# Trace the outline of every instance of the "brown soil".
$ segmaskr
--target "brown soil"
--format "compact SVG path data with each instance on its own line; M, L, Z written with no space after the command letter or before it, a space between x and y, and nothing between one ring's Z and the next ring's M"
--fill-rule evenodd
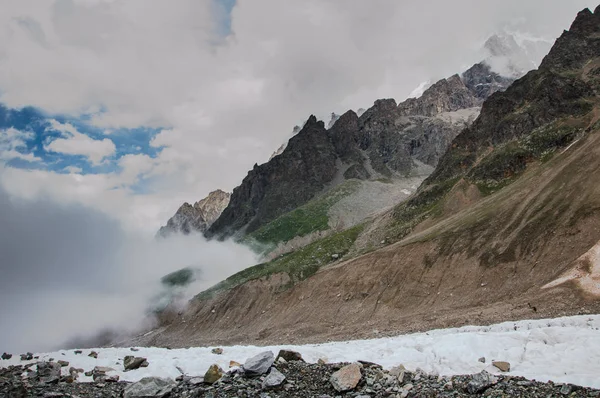
M213 344L244 344L299 343L373 337L469 324L488 324L501 321L600 312L600 297L582 289L576 281L570 280L549 288L542 288L577 266L577 260L600 241L600 133L596 132L581 140L546 163L533 163L519 180L491 196L480 198L469 186L463 187L456 201L447 202L442 215L433 226L430 220L402 241L362 256L322 270L310 278L290 287L282 277L252 281L220 294L209 300L192 302L187 310L150 334L126 343L178 347Z

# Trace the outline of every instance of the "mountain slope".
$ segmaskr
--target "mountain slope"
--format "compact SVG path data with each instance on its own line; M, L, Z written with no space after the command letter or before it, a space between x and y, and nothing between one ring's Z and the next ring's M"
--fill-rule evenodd
M272 262L248 269L195 298L182 316L175 316L152 334L137 340L144 344L192 345L205 343L320 341L330 338L369 337L380 334L503 320L600 311L598 247L600 242L600 6L594 13L582 11L568 31L562 34L538 70L529 73L504 92L494 93L484 104L478 120L456 137L434 172L411 199L366 225L326 238ZM388 234L395 243L347 261L332 262L331 257L340 247L349 252L362 235L375 242Z

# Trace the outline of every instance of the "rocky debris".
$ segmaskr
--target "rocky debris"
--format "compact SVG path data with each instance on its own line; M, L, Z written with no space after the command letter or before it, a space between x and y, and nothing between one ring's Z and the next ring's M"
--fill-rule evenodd
M123 398L129 398L164 397L171 393L171 392L177 384L171 380L157 377L146 377L135 383L128 385L124 390Z
M41 382L47 384L56 383L60 380L61 376L61 365L57 363L51 362L39 362L36 364L37 368L37 376Z
M201 233L205 232L220 215L229 203L231 194L225 192L221 190L210 192L208 196L192 205L186 202L179 208L174 216L168 220L167 225L160 228L156 236L167 237L175 233L189 234L193 232L197 232Z
M143 357L125 356L123 362L125 372L126 371L137 369L141 367L147 367L148 365L147 359Z
M510 370L510 363L503 361L492 361L492 365L500 370L500 371L505 372L509 372Z
M209 368L206 372L203 379L205 383L212 384L213 384L223 377L223 371L218 365L214 364L209 367Z
M284 374L283 374L275 368L273 367L266 378L263 380L262 384L262 388L264 389L268 389L278 387L284 382L286 378Z
M260 353L255 356L248 359L246 361L243 365L243 369L247 377L251 377L263 375L270 369L273 364L275 359L274 354L270 351L266 351L261 353Z
M7 354L9 353L4 352L1 357L3 361L4 360L8 360L12 358L12 354Z
M276 358L276 363L281 358L285 360L286 361L304 361L301 354L297 352L289 350L280 350Z
M48 384L41 382L36 372L29 372L28 376L22 377L26 369L23 365L0 368L0 397L20 398L45 396L115 398L163 397L178 398L207 397L219 398L282 397L288 398L339 397L389 397L393 398L434 397L448 398L453 397L523 397L540 398L566 396L580 398L600 397L600 390L565 384L543 383L506 375L494 376L486 372L474 375L444 377L409 371L400 366L388 371L378 366L365 366L361 369L359 364L309 364L299 361L291 361L271 367L269 374L258 377L248 378L238 369L232 369L213 384L206 383L202 377L181 376L178 382L152 377L143 379L136 383L99 381L70 383L65 376L58 383ZM355 365L363 376L353 388L343 393L337 392L330 380L332 375L344 368Z
M479 393L498 382L499 379L485 371L482 371L481 373L473 375L468 383L467 387L467 391L471 394Z
M87 355L90 357L97 359L98 355L98 353L94 351L92 351Z
M348 391L354 389L360 381L362 376L361 371L361 367L357 364L351 364L341 368L330 377L330 381L336 391L341 392Z
M25 361L34 359L33 356L34 355L30 352L25 353L27 354L21 354L20 357L21 361Z
M214 354L219 355L223 354L223 349L221 348L214 348L210 351Z

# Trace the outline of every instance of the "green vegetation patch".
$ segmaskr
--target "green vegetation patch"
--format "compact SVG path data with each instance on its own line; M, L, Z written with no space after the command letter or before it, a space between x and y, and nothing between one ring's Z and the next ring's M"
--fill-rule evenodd
M183 268L183 269L173 272L161 278L161 283L168 287L182 286L186 286L195 280L195 271L190 268Z
M246 282L280 273L287 273L291 279L290 286L313 275L322 267L342 257L348 252L363 229L364 225L359 225L339 233L314 242L302 248L266 263L259 264L241 271L196 296L197 299L204 299L212 297L215 293L233 288Z
M308 203L298 208L279 217L273 221L248 235L244 240L248 242L253 240L261 244L269 244L274 245L280 242L286 242L298 236L304 236L317 231L323 231L329 229L329 221L328 212L332 206L340 200L350 195L359 189L361 182L357 180L348 180L331 190L321 197L314 199Z
M530 134L520 139L511 141L497 147L480 161L469 173L467 177L471 182L475 183L484 195L488 195L497 191L514 181L527 167L527 163L536 160L545 162L551 159L557 149L565 147L573 141L582 130L581 126L558 122L536 129Z

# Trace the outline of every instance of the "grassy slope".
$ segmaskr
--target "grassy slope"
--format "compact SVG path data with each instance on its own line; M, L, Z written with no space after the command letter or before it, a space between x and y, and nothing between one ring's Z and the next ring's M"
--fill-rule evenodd
M314 199L302 206L277 218L273 221L250 234L245 237L243 241L249 243L253 241L257 242L261 245L268 245L273 246L280 242L286 242L296 237L303 236L319 231L323 231L329 229L329 223L328 212L331 207L340 200L355 192L359 189L361 182L358 180L347 180L324 195Z
M279 273L285 273L289 275L292 284L305 279L317 272L319 268L337 260L347 253L364 227L359 225L312 243L291 253L282 256L267 263L259 264L236 273L222 282L196 296L199 299L209 297L218 292L229 289L249 281Z

